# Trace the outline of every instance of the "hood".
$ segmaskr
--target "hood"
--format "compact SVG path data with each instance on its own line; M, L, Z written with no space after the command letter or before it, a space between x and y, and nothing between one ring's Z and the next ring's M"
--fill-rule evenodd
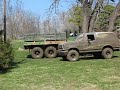
M72 42L67 42L63 44L64 48L64 49L77 48L79 46L79 42L77 41L70 41Z
M70 42L65 42L64 45L73 45L79 42L77 41L68 41Z

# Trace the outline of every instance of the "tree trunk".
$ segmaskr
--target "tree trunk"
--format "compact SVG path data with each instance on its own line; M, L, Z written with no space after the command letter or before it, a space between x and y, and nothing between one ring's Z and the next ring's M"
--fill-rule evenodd
M98 14L99 13L97 9L98 9L98 3L97 3L91 15L91 17L89 23L89 32L93 32L94 25Z
M82 25L82 31L83 31L83 33L92 32L93 31L94 25L98 14L99 14L99 10L100 10L100 5L102 5L104 0L98 1L97 2L95 6L94 9L92 8L92 5L93 5L93 0L90 0L89 1L87 0L83 2L83 5L82 8L83 8L83 25ZM93 10L92 9L93 9Z
M89 19L89 17L88 16L84 14L83 19L82 29L82 33L87 33L88 31Z
M94 31L94 27L96 20L97 19L100 12L100 9L103 7L100 5L103 5L104 0L100 0L99 2L98 0L95 6L93 11L92 12L89 24L89 32L93 32Z
M108 29L109 27L108 31L110 32L114 31L115 28L114 27L115 22L118 14L120 10L120 0L116 7L114 11L112 13L110 17L109 25Z
M89 26L89 32L93 32L95 30L93 30L97 16L98 12L95 12L90 21Z
M83 9L83 17L82 30L83 33L87 33L88 32L89 20L90 10L89 9L87 0L85 1L84 1L82 9Z

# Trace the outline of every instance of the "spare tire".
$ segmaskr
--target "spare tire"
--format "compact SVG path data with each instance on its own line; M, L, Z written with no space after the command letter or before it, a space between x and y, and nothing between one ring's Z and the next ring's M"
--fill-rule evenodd
M57 49L53 46L48 46L45 50L45 56L48 58L55 58L57 55Z
M43 56L43 49L39 47L35 47L34 49L33 47L31 54L32 54L32 58L37 59L44 57Z

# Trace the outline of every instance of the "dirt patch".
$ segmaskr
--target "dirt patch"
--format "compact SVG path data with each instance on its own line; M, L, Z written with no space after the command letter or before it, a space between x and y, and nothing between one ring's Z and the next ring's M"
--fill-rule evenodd
M81 90L103 90L99 88L95 85L89 85L87 86L86 86L80 89Z
M120 81L120 77L116 76L110 76L112 77L108 77L103 80L103 81L108 82Z

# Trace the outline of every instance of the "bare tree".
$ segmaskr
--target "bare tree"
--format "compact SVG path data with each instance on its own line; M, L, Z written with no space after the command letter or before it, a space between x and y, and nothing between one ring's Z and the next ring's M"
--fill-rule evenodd
M111 14L109 23L109 27L108 31L111 31L109 32L114 31L115 27L114 26L117 16L120 15L120 0L119 1L119 2L116 7L112 14Z
M109 1L107 0L76 0L77 2L78 3L79 3L82 8L83 12L82 18L83 16L82 29L83 34L84 33L89 32L93 32L94 30L94 26L98 17L98 16L101 12L103 9L104 2ZM109 27L109 29L110 27L109 31L111 31L112 28L114 24L117 14L116 14L119 10L120 6L118 2L118 6L117 4L115 11L114 10L113 15L111 15ZM52 6L58 6L58 5L60 1L61 0L53 0L53 2ZM115 0L110 0L113 1Z
M36 16L32 14L34 13L27 11L25 11L23 7L22 9L22 3L21 1L17 1L16 3L15 1L15 5L13 5L9 2L11 4L9 4L7 20L7 30L8 28L7 34L13 39L18 38L22 36L24 36L24 34L37 33L41 32L40 31L40 16Z
M81 5L83 12L83 18L82 31L83 33L88 32L92 32L93 30L94 24L96 20L97 15L99 14L100 10L102 7L103 1L105 0L77 0L77 2ZM61 0L54 0L53 6L54 5L59 4L59 1Z

